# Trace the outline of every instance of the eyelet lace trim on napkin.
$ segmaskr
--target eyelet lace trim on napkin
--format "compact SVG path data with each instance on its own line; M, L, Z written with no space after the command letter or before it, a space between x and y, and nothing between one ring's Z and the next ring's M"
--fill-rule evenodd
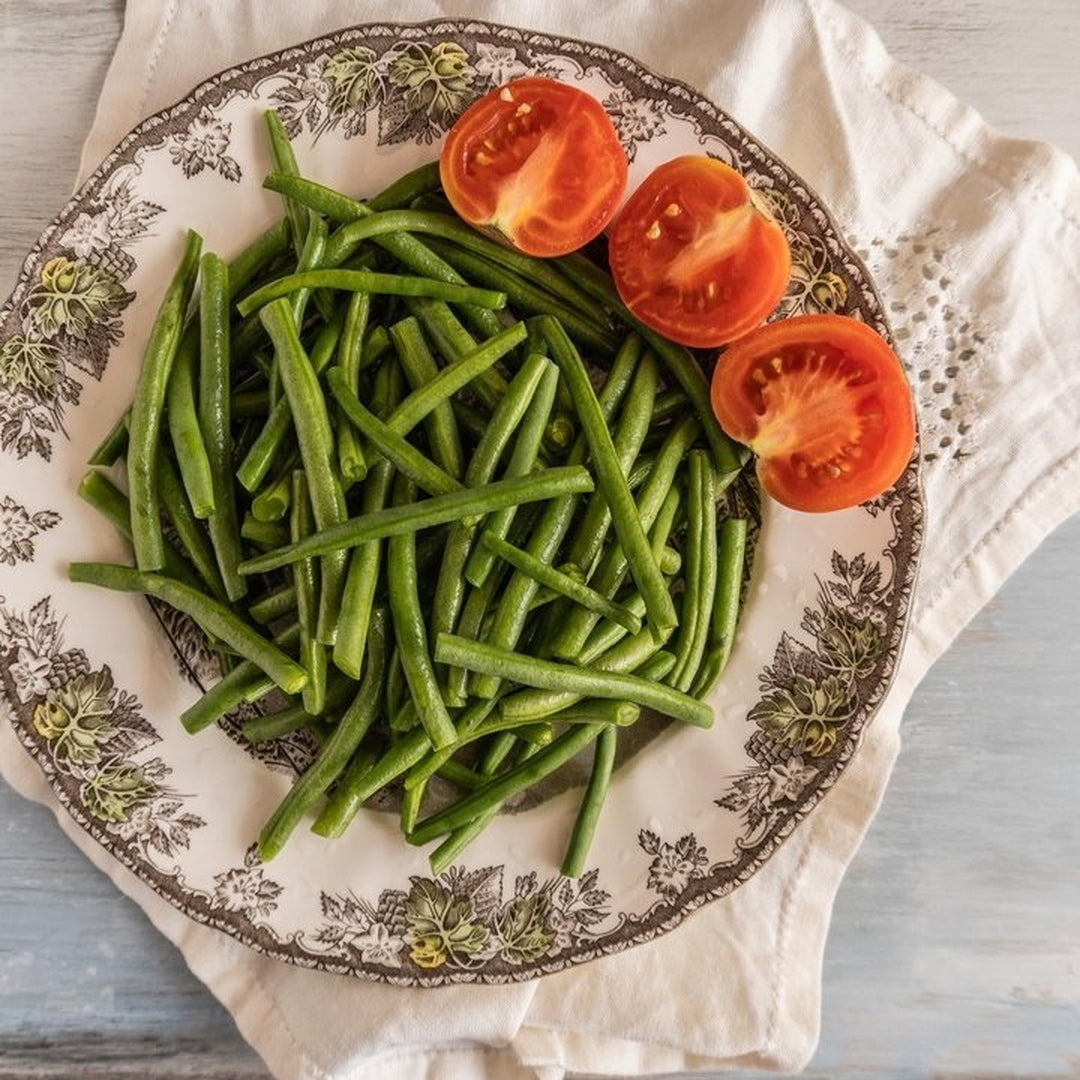
M917 397L923 462L943 462L952 474L960 473L966 460L978 453L984 414L976 395L995 390L991 370L984 365L984 358L993 347L992 334L978 323L976 316L949 291L958 274L954 262L957 245L946 229L938 226L927 226L888 237L875 237L868 242L850 239L888 300L888 313L898 351L905 363Z

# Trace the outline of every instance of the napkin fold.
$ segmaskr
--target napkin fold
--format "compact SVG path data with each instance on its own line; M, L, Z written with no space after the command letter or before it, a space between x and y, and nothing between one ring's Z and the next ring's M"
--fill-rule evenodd
M83 154L84 178L128 129L225 66L357 23L475 17L598 42L634 55L659 73L689 83L754 132L818 192L869 267L883 297L918 398L927 509L926 548L907 645L893 686L848 770L823 802L751 881L657 940L529 984L408 990L311 972L266 959L173 909L83 834L64 812L7 725L0 725L0 770L17 791L54 809L62 829L181 950L192 970L229 1009L243 1034L277 1077L302 1080L378 1077L388 1080L560 1080L569 1073L642 1075L749 1067L796 1072L813 1054L819 1031L821 965L831 907L842 876L874 814L896 757L903 708L926 669L1044 536L1080 506L1080 183L1074 163L1051 147L1001 137L937 84L893 62L870 27L830 0L675 0L660 6L637 0L566 4L501 0L326 1L315 6L276 0L221 5L209 0L132 1Z

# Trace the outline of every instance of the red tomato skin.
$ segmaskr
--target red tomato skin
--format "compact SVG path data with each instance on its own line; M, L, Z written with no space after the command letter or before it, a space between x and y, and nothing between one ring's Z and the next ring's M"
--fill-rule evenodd
M598 236L610 221L625 194L628 168L625 152L609 116L594 96L567 84L541 77L527 77L507 83L474 102L450 129L440 155L440 175L445 193L457 213L470 224L484 229L530 255L549 257L569 254Z
M609 232L609 259L612 275L621 298L633 314L651 328L673 340L692 347L718 347L740 337L762 323L779 302L789 283L791 264L787 239L738 172L713 158L690 155L674 159L656 168L628 198Z
M859 320L839 315L796 316L766 324L733 344L717 358L711 388L713 410L726 434L750 447L757 456L757 473L763 489L775 500L792 509L808 512L827 512L853 507L877 496L895 484L910 461L915 446L915 419L911 390L898 357L883 338Z

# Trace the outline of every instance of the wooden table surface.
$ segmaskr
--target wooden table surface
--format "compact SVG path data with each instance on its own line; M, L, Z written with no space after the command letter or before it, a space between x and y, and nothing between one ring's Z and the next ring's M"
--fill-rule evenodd
M967 630L921 685L903 720L904 747L885 802L840 891L826 952L821 1044L807 1074L816 1077L1080 1077L1080 829L1077 824L1080 741L1080 520L1074 519L1049 538ZM63 837L49 812L25 802L0 782L0 1077L262 1078L268 1075L221 1007L187 970L178 952ZM24 253L70 193L82 140L123 18L122 0L0 0L0 294L10 289ZM1008 133L1055 142L1080 157L1080 5L1074 0L852 0L900 59L932 75Z

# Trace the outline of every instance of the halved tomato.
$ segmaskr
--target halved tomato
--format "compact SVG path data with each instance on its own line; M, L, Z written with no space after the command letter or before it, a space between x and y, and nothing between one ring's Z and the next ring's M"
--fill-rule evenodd
M702 156L682 156L657 167L634 192L617 216L608 241L611 273L623 302L643 323L672 340L694 347L714 347L732 341L762 323L782 297L790 277L790 252L783 232L739 173L717 160Z
M608 225L625 191L628 161L610 118L596 98L569 85L541 77L525 77L488 93L468 108L450 130L440 154L440 173L444 191L457 213L472 225L493 229L525 253L549 258L570 253L596 237Z
M712 406L720 425L732 438L749 446L757 456L757 472L763 488L776 500L796 510L819 512L851 507L879 495L895 483L910 460L916 435L911 391L898 357L880 335L859 320L837 314L791 317L763 326L731 345L716 361L711 388Z

